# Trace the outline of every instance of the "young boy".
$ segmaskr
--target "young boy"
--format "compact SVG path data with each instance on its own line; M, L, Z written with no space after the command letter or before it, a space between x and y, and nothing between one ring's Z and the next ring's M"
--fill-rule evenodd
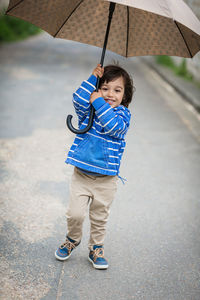
M125 142L124 138L129 127L131 115L128 106L132 99L133 91L133 85L132 80L126 71L117 65L110 65L103 68L98 64L89 79L83 82L79 88L73 95L73 102L78 118L80 129L84 128L88 122L91 106L95 107L95 115L92 127L86 134L77 134L73 144L70 148L66 162L75 166L70 187L70 198L67 213L67 220L68 230L65 242L56 250L55 255L58 260L65 260L69 258L73 250L79 245L82 235L82 225L89 205L90 230L89 251L89 259L95 268L100 269L108 269L108 264L104 256L104 251L103 247L106 228L110 207L116 192L120 163L125 146ZM97 77L100 77L100 87L98 92L95 92L96 87Z

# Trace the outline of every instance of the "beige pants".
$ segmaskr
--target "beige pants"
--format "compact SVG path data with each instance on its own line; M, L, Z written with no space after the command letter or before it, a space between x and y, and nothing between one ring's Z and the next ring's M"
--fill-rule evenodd
M98 177L85 174L80 171L75 167L74 172L72 176L70 188L70 198L68 207L66 215L67 217L68 231L67 236L76 241L80 242L82 235L82 227L84 219L87 213L87 209L89 204L89 215L91 228L90 229L90 235L89 246L90 250L93 245L103 245L106 229L106 224L108 219L110 207L115 195L117 188L117 176L102 176Z

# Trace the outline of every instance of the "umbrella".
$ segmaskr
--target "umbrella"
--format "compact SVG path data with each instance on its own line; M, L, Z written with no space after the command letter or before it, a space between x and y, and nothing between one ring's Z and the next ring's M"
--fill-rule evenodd
M165 55L185 57L193 57L200 49L200 22L188 6L181 0L115 0L111 2L107 0L10 0L6 14L21 18L32 23L46 31L54 37L72 40L101 47L103 46L101 62L102 67L106 48L125 57L153 55ZM67 118L67 124L70 130L76 133L86 133L91 127L94 114L94 109L91 105L91 111L88 126L81 131L74 128L71 123L71 114ZM99 79L96 86L98 90Z

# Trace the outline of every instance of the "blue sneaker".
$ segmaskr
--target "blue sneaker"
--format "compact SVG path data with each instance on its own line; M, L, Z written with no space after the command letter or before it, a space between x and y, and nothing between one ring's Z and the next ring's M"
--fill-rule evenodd
M72 252L79 243L76 242L68 237L66 237L66 241L57 249L55 253L55 257L59 260L63 261L68 259L71 255Z
M94 245L93 248L93 250L90 250L89 256L88 258L91 263L92 263L94 268L99 269L107 269L108 267L108 263L104 257L104 250L102 245Z

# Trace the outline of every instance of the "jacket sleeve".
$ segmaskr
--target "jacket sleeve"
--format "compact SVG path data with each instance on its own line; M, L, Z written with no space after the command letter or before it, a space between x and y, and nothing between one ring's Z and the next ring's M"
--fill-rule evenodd
M97 112L95 112L101 124L104 129L104 133L116 138L120 139L124 138L128 130L130 124L131 114L129 110L123 106L120 106L120 109L114 110L102 97L98 97L92 104Z
M87 115L89 113L91 104L89 103L91 93L96 89L96 84L97 78L93 75L91 75L88 79L83 81L80 86L73 95L73 104L77 115L80 123L85 117L85 115Z

